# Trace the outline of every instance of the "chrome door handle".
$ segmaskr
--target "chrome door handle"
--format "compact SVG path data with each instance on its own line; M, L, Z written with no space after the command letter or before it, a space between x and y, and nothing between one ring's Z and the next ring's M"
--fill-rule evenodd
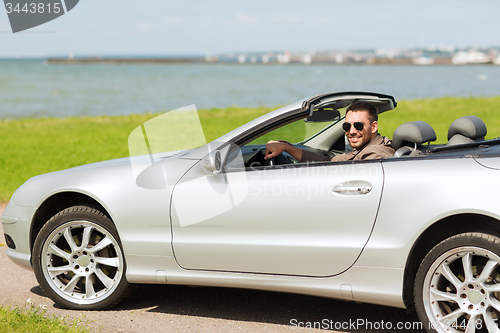
M367 187L362 187L362 188L360 187L358 188L358 192L362 194L366 194L370 192L372 188L371 186Z
M340 195L363 195L367 194L372 190L372 186L369 182L365 181L349 181L336 185L332 190L333 192Z

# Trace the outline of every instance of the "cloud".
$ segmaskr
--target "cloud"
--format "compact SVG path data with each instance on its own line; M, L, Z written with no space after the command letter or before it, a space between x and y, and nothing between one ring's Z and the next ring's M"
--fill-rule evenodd
M143 32L147 32L151 30L152 29L152 25L150 22L146 21L137 21L135 22L135 26L139 31Z
M177 17L165 17L161 18L158 25L159 27L168 26L179 25L183 23L185 18L176 16Z
M258 19L255 17L240 13L236 15L236 21L240 22L253 24L258 22Z
M270 19L271 22L278 23L296 23L304 21L303 17L299 15L287 15L281 14L283 15L273 16Z

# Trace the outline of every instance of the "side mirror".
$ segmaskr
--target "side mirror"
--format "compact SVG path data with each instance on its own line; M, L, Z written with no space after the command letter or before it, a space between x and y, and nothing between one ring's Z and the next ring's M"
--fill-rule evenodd
M201 162L201 166L205 173L208 174L213 174L215 175L220 173L222 168L221 155L220 151L218 149L217 151L213 151L208 154L203 158Z
M312 123L319 122L331 122L335 120L339 120L341 116L340 111L332 109L327 109L321 108L318 110L314 111L312 115L303 120L306 122L310 122Z

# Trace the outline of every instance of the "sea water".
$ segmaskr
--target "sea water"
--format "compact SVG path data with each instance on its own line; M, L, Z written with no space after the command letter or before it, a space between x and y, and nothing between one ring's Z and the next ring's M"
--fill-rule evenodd
M264 106L282 106L310 96L336 91L367 91L393 95L397 100L441 97L446 96L500 96L500 66L490 65L448 66L380 65L349 65L205 64L192 64L80 63L70 64L52 63L42 60L0 60L0 118L87 116L92 115L123 115L135 113L162 112L193 104L199 109L239 106L249 107Z

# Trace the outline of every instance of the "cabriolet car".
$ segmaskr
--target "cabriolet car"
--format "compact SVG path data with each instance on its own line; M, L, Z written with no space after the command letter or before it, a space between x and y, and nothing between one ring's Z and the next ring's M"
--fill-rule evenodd
M476 116L460 117L449 125L447 144L435 145L436 135L429 123L416 121L400 124L392 138L395 155L380 159L338 162L300 162L285 153L274 159L263 159L267 140L287 140L299 148L331 157L352 150L342 128L347 107L357 101L370 102L382 113L394 109L397 104L393 96L361 91L323 94L297 102L264 115L211 142L205 142L202 125L193 106L167 113L142 124L129 137L130 157L81 166L31 178L16 191L2 215L2 224L8 248L6 254L18 265L33 270L42 289L54 302L69 309L96 310L114 306L126 296L131 284L173 284L246 288L305 294L416 310L424 328L432 332L497 332L500 313L500 205L495 204L494 190L500 178L500 139L485 141L486 125Z

